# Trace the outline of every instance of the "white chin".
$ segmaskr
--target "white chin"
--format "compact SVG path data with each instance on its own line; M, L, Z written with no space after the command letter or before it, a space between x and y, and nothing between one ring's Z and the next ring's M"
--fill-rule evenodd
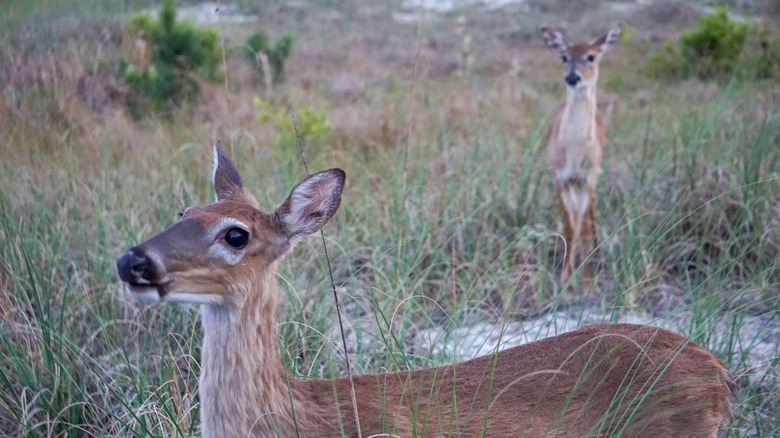
M202 293L176 292L167 292L164 298L165 302L174 302L192 304L224 304L224 300L222 296L214 294Z
M145 286L135 286L125 283L125 291L134 299L142 303L146 304L157 303L161 301L161 299L158 291L155 287Z

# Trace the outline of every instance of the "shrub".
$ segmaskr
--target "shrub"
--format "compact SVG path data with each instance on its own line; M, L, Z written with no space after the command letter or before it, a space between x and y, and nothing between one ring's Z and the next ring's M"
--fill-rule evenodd
M217 32L209 28L201 28L188 21L176 21L176 0L164 0L158 20L147 14L135 14L126 22L125 32L128 37L143 40L148 46L149 66L143 69L127 61L123 70L124 78L134 91L135 98L130 101L131 109L138 113L148 103L158 110L170 110L184 102L198 97L200 93L198 79L202 77L213 80L219 78L220 52Z
M759 27L752 32L748 39L743 55L745 59L745 63L740 63L740 66L744 66L745 73L756 78L771 78L780 79L780 46L777 35L773 35L763 27Z
M262 122L270 121L279 133L275 140L275 146L282 147L296 144L297 140L290 112L286 107L274 104L255 96L254 103L258 110L258 120ZM327 109L317 110L306 104L297 109L298 118L297 122L298 132L302 139L308 143L325 138L333 130L333 125L327 116Z
M247 50L247 56L252 62L257 63L259 62L258 54L263 53L267 57L270 68L271 68L272 82L277 83L284 81L285 63L291 52L294 39L291 33L285 33L272 47L266 33L262 32L258 32L249 37L246 44Z
M728 7L717 7L711 14L700 14L696 29L683 32L679 39L679 44L666 43L662 51L653 55L650 60L652 72L658 76L685 77L694 75L704 79L727 75L734 72L745 42L751 27L748 23L728 19Z

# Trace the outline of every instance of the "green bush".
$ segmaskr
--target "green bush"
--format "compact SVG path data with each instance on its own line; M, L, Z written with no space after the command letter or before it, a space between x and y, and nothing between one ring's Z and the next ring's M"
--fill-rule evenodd
M683 32L680 37L677 45L670 43L665 44L662 51L653 55L650 60L652 72L657 76L678 77L696 76L703 79L726 76L732 74L735 70L751 27L748 23L728 19L728 7L717 7L711 14L700 14L696 29Z
M132 38L142 38L150 47L150 66L142 70L126 61L123 73L126 81L135 92L129 103L135 112L139 112L148 104L158 110L170 110L189 100L197 98L200 94L199 78L218 79L221 56L217 32L212 29L197 27L193 22L176 20L176 0L164 0L158 20L147 14L135 14L126 22L125 33Z
M275 146L280 148L297 144L295 128L292 123L292 117L288 109L284 106L275 104L255 96L254 102L258 112L258 120L262 122L270 122L279 133L275 140ZM320 110L315 109L306 104L297 109L297 123L298 133L304 142L308 143L320 141L332 131L333 125L327 115L327 108Z
M291 33L285 33L272 47L266 33L262 32L258 32L249 37L246 43L247 51L247 57L254 63L258 62L258 54L262 53L266 55L271 68L272 80L275 84L284 81L285 63L291 52L294 39Z
M776 34L772 35L765 27L759 27L752 32L748 39L743 55L745 62L739 65L744 66L745 74L757 78L771 78L780 79L780 43Z

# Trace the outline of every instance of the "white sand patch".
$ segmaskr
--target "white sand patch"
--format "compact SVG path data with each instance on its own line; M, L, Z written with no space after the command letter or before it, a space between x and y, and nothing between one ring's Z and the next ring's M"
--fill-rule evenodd
M442 357L454 361L460 361L494 352L497 346L501 350L573 330L584 324L609 321L611 315L596 312L584 313L579 317L561 312L558 312L522 322L514 321L505 324L479 323L466 327L458 327L448 331L437 328L422 330L416 335L414 349L416 354L422 356ZM768 373L773 372L770 367L780 354L780 322L765 315L746 318L738 323L739 330L732 330L733 320L712 321L699 329L710 337L708 349L715 351L729 347L748 356L745 361L749 368L732 370L736 376L747 375L751 382L759 380ZM691 336L690 312L680 312L674 319L659 319L647 314L626 314L619 317L618 322L661 327ZM739 357L738 353L729 356Z

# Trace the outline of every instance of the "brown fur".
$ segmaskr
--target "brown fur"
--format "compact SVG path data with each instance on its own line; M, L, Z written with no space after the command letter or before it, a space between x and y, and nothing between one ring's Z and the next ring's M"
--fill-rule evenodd
M578 330L461 363L430 369L354 377L363 436L387 432L399 436L481 436L484 430L488 436L607 436L621 432L623 436L714 437L728 410L728 379L722 364L706 350L682 336L662 329L624 324L587 325ZM280 436L325 437L356 436L348 380L296 380L285 373L277 352L275 312L278 292L273 276L275 251L266 251L262 257L243 265L241 275L229 275L219 269L199 274L229 280L229 290L245 300L236 306L203 306L204 343L202 361L201 388L203 436L267 436L276 430ZM262 223L269 219L267 215L254 216ZM273 229L264 225L257 229Z
M355 378L363 435L386 433L402 436L455 436L527 436L612 436L707 437L714 437L728 410L728 381L721 363L708 352L680 335L661 329L624 324L595 324L558 336L541 340L495 354L448 366L397 373L360 376ZM333 406L333 387L339 399L342 413L340 420L329 410L322 423L341 423L348 436L355 436L349 401L349 385L346 379L294 381L292 387L316 395L317 405ZM326 427L309 436L335 436Z
M588 324L574 331L456 364L410 371L354 376L362 436L387 436L540 437L544 436L715 437L720 423L727 417L730 381L722 363L700 346L682 336L663 329L624 324ZM238 187L220 187L217 193L233 194L217 203L187 209L184 220L121 256L118 268L135 293L150 294L143 282L150 281L152 290L166 286L158 298L201 303L204 335L200 377L201 425L202 437L356 437L357 433L348 379L296 379L286 373L281 363L276 338L276 312L278 288L273 274L279 259L290 250L294 236L315 232L333 215L340 201L343 173L336 169L322 172L302 182L272 215L254 209L255 199ZM248 243L235 251L243 255L234 265L224 247L224 235L237 226L247 226L251 235ZM228 179L214 179L224 184L235 184Z

